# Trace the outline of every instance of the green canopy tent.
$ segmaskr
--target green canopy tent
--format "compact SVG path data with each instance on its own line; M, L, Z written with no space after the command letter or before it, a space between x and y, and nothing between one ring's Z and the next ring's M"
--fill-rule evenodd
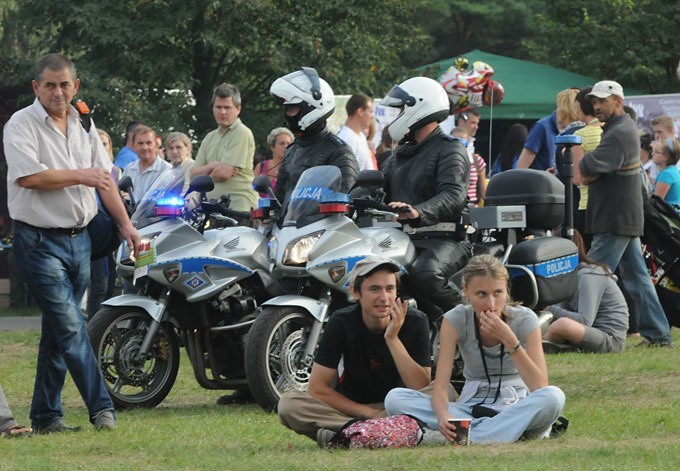
M553 67L532 62L488 53L477 49L461 55L467 57L471 66L474 61L485 62L492 66L495 72L492 78L501 83L505 91L503 101L493 109L493 118L504 120L536 120L552 112L555 108L556 93L570 87L583 87L594 84L597 80L593 78ZM419 67L417 70L426 76L437 79L453 64L455 57ZM490 118L491 112L489 107L484 106L478 109L483 120ZM632 90L626 90L626 94L639 94Z
M501 147L503 137L512 123L518 122L530 127L533 122L551 113L556 108L556 96L558 92L570 87L586 87L609 77L597 79L553 67L532 62L488 53L477 49L463 54L471 64L475 61L487 62L494 70L493 79L500 82L504 88L504 97L502 102L491 110L487 105L477 109L482 118L476 144L477 151L489 160L493 160ZM422 75L437 79L454 63L457 56L419 67L415 70ZM644 94L637 90L624 88L626 95Z

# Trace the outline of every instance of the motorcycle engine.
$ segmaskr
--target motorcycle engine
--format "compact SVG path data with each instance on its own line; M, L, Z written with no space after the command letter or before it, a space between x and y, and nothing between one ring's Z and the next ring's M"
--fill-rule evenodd
M221 292L218 296L219 308L221 312L239 318L254 311L257 306L256 300L252 297L246 294L238 284L235 284Z

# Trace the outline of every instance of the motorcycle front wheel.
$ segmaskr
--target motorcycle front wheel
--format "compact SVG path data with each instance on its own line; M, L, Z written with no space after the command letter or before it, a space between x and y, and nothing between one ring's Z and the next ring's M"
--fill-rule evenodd
M179 342L176 334L170 325L161 324L146 359L142 361L137 360L137 353L152 321L151 317L141 309L126 307L103 307L88 321L88 331L96 359L102 371L108 391L117 409L127 409L137 407L153 408L164 400L174 385L179 366Z
M300 308L288 307L265 307L257 317L248 334L245 351L245 364L250 391L262 408L268 411L275 411L281 395L290 390L307 390L311 367L305 367L302 362L309 332L314 320L308 313Z

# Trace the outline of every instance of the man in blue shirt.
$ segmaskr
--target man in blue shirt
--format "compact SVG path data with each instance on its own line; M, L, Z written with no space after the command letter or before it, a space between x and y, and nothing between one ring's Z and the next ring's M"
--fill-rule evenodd
M559 132L555 110L551 114L540 119L534 124L530 130L521 153L518 160L516 168L529 168L541 170L547 170L554 167L554 159L556 148L555 139Z
M138 156L133 149L133 137L136 130L142 123L137 121L131 121L126 128L126 145L122 148L120 150L116 156L113 164L122 170L124 170L127 165L139 159Z

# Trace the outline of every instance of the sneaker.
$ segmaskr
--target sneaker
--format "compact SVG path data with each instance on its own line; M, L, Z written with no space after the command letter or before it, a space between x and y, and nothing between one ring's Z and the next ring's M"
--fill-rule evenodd
M98 413L94 416L93 423L95 430L112 430L116 429L117 425L115 416L112 410L105 410Z
M35 425L33 428L35 434L47 434L69 432L76 432L81 430L81 427L71 427L64 423L63 419L57 418L44 425Z
M640 347L661 348L674 348L675 344L671 341L651 341L644 337L642 341L635 345L636 348Z
M562 344L558 344L547 340L543 340L542 343L544 353L549 354L566 353L574 350L574 347L572 345Z
M327 448L330 441L336 434L336 432L329 429L321 428L317 430L316 437L317 445L321 448Z

